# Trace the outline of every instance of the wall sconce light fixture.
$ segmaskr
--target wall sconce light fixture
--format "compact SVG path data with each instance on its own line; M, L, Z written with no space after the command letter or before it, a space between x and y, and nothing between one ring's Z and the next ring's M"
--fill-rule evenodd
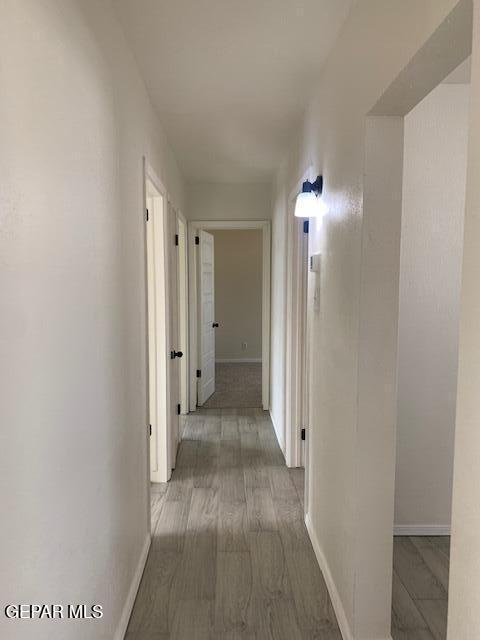
M298 194L296 201L294 215L301 218L320 217L325 213L325 205L321 198L323 187L323 178L320 174L314 182L304 181L302 187L302 192Z

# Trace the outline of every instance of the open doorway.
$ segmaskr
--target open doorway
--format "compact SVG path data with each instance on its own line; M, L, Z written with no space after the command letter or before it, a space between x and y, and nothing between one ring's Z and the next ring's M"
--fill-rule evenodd
M203 399L202 407L207 408L262 408L262 278L263 246L262 231L258 229L242 230L212 230L208 231L213 239L211 243L214 255L214 312L215 384L214 391Z
M398 335L398 376L393 571L392 632L394 640L406 637L405 633L424 631L424 637L445 640L447 632L448 585L457 377L458 337L466 178L470 65L467 59L406 115L404 121L403 174Z
M195 411L198 405L207 408L269 408L270 314L270 223L265 221L211 221L190 223L190 254L189 258L190 316L190 410Z
M394 640L417 638L444 640L447 630L450 515L451 511L457 374L458 332L467 156L468 86L468 57L471 51L472 16L470 3L460 3L407 65L369 113L366 121L364 202L362 228L362 259L359 331L357 445L356 460L362 509L375 515L359 538L360 570L376 590L360 595L366 599L375 593L375 607L383 628L390 628Z

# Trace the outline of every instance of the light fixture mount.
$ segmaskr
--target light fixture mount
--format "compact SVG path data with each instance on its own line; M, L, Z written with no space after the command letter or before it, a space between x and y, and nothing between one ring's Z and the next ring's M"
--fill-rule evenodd
M317 196L321 195L323 188L323 176L318 175L314 182L307 181L303 182L302 187L302 192L304 193L313 192Z

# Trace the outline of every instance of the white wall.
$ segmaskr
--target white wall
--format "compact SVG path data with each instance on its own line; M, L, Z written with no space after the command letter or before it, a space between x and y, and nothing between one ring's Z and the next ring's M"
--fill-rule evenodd
M187 210L188 218L194 220L233 220L250 219L261 220L268 219L271 214L271 185L262 183L237 184L221 183L205 183L189 183L187 187Z
M263 261L262 257L263 241L263 232L259 230L211 230L210 233L214 236L215 264L215 319L219 324L215 334L215 356L217 361L228 360L262 360L262 277ZM246 343L246 348L242 349L242 343Z
M142 160L145 153L182 208L182 182L109 2L94 0L2 0L0 7L0 83L3 91L0 106L0 392L2 525L0 529L1 603L99 603L106 613L102 621L8 621L1 615L0 636L12 640L119 640L122 612L148 536L145 296L145 279Z
M454 442L458 347L458 332L466 173L469 87L463 84L441 84L405 117L399 325L397 451L395 497L395 522L396 526L423 525L446 528L450 527Z
M368 226L363 233L363 214L365 155L365 118L383 93L456 4L454 0L408 0L401 2L378 0L365 0L355 4L325 68L290 154L285 176L279 173L275 193L274 229L278 235L273 247L278 252L284 251L285 197L310 165L324 175L324 198L329 210L323 225L311 225L310 252L322 252L321 311L313 317L311 342L308 346L314 365L310 439L311 463L309 495L311 506L309 517L311 535L332 594L345 637L366 640L386 638L390 635L390 618L386 598L379 598L378 593L388 594L388 527L385 519L391 508L390 486L378 486L385 461L379 466L377 438L393 432L393 414L384 422L380 411L373 429L371 417L375 376L369 378L371 363L368 339L373 340L375 357L382 358L381 336L369 334L366 319L378 303L379 317L387 324L391 321L381 316L382 310L378 295L383 282L375 295L375 275L379 269L362 250L362 242L369 241ZM272 282L282 282L285 254L273 256ZM385 387L375 386L376 398L385 404L383 394L391 400L393 389L391 380ZM381 242L381 226L371 240L384 257L391 247ZM377 531L377 514L382 514L382 531ZM278 357L275 369L280 377L283 365ZM281 329L271 339L281 342ZM385 445L393 451L392 437ZM277 302L283 296L277 292Z

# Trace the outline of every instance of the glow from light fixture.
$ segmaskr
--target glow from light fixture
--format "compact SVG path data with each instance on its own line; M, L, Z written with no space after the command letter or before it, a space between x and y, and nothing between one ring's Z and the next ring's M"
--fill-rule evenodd
M318 206L317 197L314 193L310 191L311 192L302 192L296 197L295 211L294 216L301 218L308 218L317 216L317 210Z
M300 218L322 217L326 211L326 207L321 197L323 186L323 180L322 176L318 176L314 182L305 181L302 186L302 192L298 194L296 199L294 215Z

